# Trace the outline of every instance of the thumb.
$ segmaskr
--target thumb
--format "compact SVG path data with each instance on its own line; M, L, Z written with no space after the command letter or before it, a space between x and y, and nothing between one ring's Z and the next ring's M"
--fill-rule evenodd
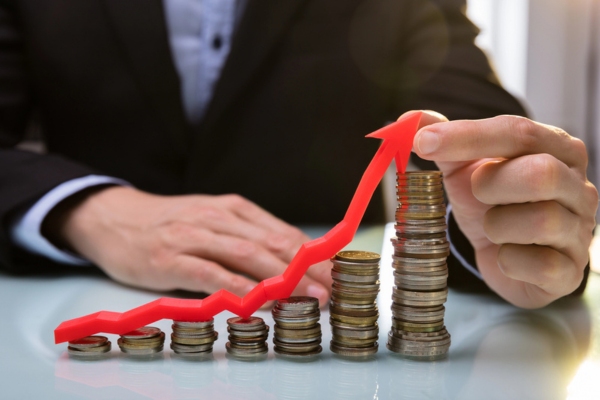
M398 119L398 121L415 113L419 112L422 114L418 128L420 130L425 127L434 124L444 122L449 122L448 118L441 114L437 112L430 110L414 110L403 113ZM415 143L415 149L416 147L416 140Z
M415 135L413 142L413 151L420 157L424 159L434 161L445 176L473 162L473 160L459 161L440 161L430 155L431 151L440 145L438 135L432 135L426 127L433 125L441 124L449 122L448 118L437 112L429 110L423 110L421 119L419 125L418 131ZM401 116L401 118L417 111L409 111Z

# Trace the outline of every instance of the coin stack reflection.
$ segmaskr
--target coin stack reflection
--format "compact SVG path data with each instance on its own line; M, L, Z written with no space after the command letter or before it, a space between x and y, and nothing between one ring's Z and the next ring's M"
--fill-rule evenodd
M133 356L150 356L160 352L163 350L165 335L159 328L147 326L127 333L121 336L117 343L121 350L123 352Z
M227 352L232 356L239 359L256 359L261 358L267 354L268 348L266 341L268 337L269 328L264 322L262 318L252 316L248 318L234 317L227 320L229 336L226 345Z
M379 289L379 268L380 254L363 251L340 251L331 260L333 264L332 274L333 282L330 306L330 321L332 332L332 339L330 345L331 351L339 355L350 357L360 357L369 356L376 353L378 349L377 341L379 331L377 320L379 315L376 300Z
M214 320L200 322L173 321L171 339L171 349L177 354L184 357L194 357L206 355L211 353L213 349L213 344L218 338L218 333L214 331Z
M321 327L319 323L320 315L318 300L312 297L290 297L290 298L279 300L273 309L272 314L275 322L273 344L274 342L274 351L279 354L292 357L310 357L318 354L322 352L321 341Z
M442 173L437 171L417 171L398 175L397 184L398 207L396 211L396 238L392 239L394 250L393 262L395 283L392 298L392 328L388 335L387 349L406 357L423 360L432 360L445 357L450 345L450 335L444 327L444 306L447 296L447 282L448 272L446 261L449 251L449 244L446 239L445 205L443 196Z
M81 359L92 359L99 358L106 355L111 349L111 343L105 336L89 336L73 341L69 341L68 350L69 356Z

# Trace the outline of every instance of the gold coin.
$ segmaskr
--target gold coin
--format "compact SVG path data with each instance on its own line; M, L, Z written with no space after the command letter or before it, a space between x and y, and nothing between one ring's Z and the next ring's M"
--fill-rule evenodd
M344 261L353 262L370 262L379 261L382 257L378 254L373 252L365 251L349 250L341 251L336 254L334 258Z

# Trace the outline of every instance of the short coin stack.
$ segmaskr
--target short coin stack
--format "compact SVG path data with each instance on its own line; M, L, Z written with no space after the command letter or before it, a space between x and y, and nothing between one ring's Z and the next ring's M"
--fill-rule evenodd
M111 343L105 336L90 336L69 342L68 351L69 356L81 359L94 359L102 357L111 350Z
M184 357L194 357L206 355L211 353L213 349L213 344L218 338L218 334L214 329L214 320L200 322L173 321L171 339L171 349L177 354Z
M395 283L392 298L392 328L388 336L387 349L410 358L425 360L432 360L444 357L447 353L450 345L450 336L444 325L445 302L447 297L447 283L448 271L446 261L449 251L449 244L446 239L446 231L447 227L445 219L446 210L443 196L442 173L437 171L417 171L398 175L397 185L398 205L396 213L396 238L392 239L394 250L393 262Z
M252 316L246 319L239 317L234 317L227 320L229 336L229 342L226 343L227 352L232 356L239 359L254 359L261 358L267 354L268 348L266 341L268 337L269 328L264 322L262 318Z
M150 356L160 352L163 350L165 335L159 328L147 326L127 333L121 336L117 343L121 350L123 352L133 356Z
M331 351L339 355L350 357L361 357L373 355L378 351L378 345L377 341L379 331L377 320L379 315L376 300L379 290L379 268L380 254L364 251L340 251L331 260L333 264L332 274L333 282L330 306L330 321L332 332Z
M321 341L321 327L319 323L320 313L318 299L311 297L291 297L286 299L278 300L272 312L275 323L274 328L274 351L279 354L292 357L310 357L318 354L322 352Z

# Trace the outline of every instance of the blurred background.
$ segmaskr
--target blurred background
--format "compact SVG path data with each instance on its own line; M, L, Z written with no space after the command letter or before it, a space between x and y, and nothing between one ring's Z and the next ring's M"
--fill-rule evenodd
M595 0L468 0L468 15L481 30L477 45L483 48L491 59L504 86L514 95L523 101L533 119L563 128L572 135L581 138L587 144L590 155L589 178L597 187L600 182L600 116L598 112L600 105L600 31L598 25L600 21L600 2Z

